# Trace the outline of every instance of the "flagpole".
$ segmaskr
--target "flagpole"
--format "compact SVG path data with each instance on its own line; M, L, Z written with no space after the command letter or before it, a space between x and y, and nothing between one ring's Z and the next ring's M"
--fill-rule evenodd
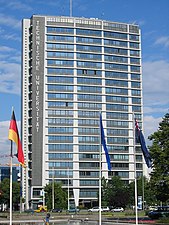
M135 156L136 149L135 142L136 144L135 133L135 117L133 112L133 144L134 150L133 148L134 155L133 153L134 159L134 173L135 187L135 209L136 219L135 217L136 221L136 225L138 225L138 213L137 204L138 206L137 199L137 181L136 166L136 154Z
M55 195L54 190L55 192L54 187L54 166L53 168L53 172L52 176L53 174L52 181L52 209L54 209L54 203Z
M11 140L11 150L10 165L10 225L12 225L12 150L13 144Z
M70 194L69 195L70 190L69 189L70 189L69 182L70 179L69 174L69 165L68 168L68 175L67 173L68 178L68 213L70 209L70 206L69 202Z
M101 128L100 130L100 143L99 158L99 225L101 225L101 179L102 177L101 170L102 164L101 166L102 162L101 164L102 160L102 149L101 134Z

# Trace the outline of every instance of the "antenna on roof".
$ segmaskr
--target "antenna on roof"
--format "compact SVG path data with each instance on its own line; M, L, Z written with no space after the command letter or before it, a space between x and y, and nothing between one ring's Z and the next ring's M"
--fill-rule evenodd
M72 0L70 0L70 17L72 17Z

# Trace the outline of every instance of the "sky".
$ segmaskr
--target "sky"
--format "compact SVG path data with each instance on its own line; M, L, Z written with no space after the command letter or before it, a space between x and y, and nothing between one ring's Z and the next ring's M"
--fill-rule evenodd
M147 142L149 135L157 131L159 123L164 115L169 112L169 0L95 0L72 0L72 16L77 17L96 18L116 22L131 23L138 24L141 30L142 38L142 64L143 86L144 135ZM14 107L18 128L20 131L21 109L21 49L22 41L21 36L22 32L21 27L22 19L29 18L34 14L43 15L66 16L70 16L70 0L11 0L0 0L0 135L0 162L4 162L10 151L10 142L8 139L8 132L11 115L12 107Z

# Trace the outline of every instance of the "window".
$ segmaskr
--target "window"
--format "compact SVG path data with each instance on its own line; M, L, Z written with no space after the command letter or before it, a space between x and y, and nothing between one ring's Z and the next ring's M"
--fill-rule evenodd
M107 140L107 144L128 144L128 138L116 137L108 137Z
M99 138L94 136L79 136L78 139L79 143L99 143Z
M74 42L74 37L72 36L68 36L54 35L47 35L47 41L63 42Z
M128 111L128 105L123 105L117 104L119 105L115 104L106 104L106 110L117 111Z
M78 51L89 52L96 52L101 53L102 52L101 47L98 46L84 45L77 44L76 49L76 51L80 52Z
M71 153L49 153L49 160L64 159L73 159L73 154Z
M124 41L111 40L105 39L104 41L104 45L115 46L119 46L128 48L127 47L127 40L126 42Z
M139 72L140 74L140 66L130 66L131 70L131 72Z
M48 83L72 83L73 85L73 77L58 76L57 77L55 76L48 76L47 79Z
M61 133L65 134L65 133L69 134L73 134L73 128L71 127L49 127L48 129L48 133L51 134L63 134Z
M117 119L128 120L128 113L123 113L117 112L119 113L113 112L107 112L106 115L107 119Z
M128 70L128 66L126 65L117 64L109 63L105 63L105 67L106 69L115 70L127 71Z
M124 103L128 103L128 97L114 96L106 96L106 102L117 102Z
M97 68L101 69L102 68L102 64L97 62L92 62L86 61L82 62L84 61L77 61L77 67L90 68Z
M101 102L102 100L102 96L98 95L94 95L88 94L89 95L85 94L87 95L83 94L78 94L77 97L78 101L90 101L94 102L92 101L96 102L94 101Z
M56 34L60 33L64 33L69 34L67 33L72 34L74 33L74 29L73 28L59 27L47 27L47 33L58 33Z
M83 29L76 29L76 34L78 35L93 36L100 36L101 38L101 31L97 30L93 30Z
M73 94L61 93L56 94L54 93L50 93L52 94L48 94L48 98L49 100L54 99L52 100L57 99L57 100L64 99L73 100Z
M99 118L99 112L91 111L78 111L78 117L85 118Z
M61 74L66 75L73 75L73 69L70 69L66 68L68 69L60 68L47 68L47 72L48 74L52 74L63 75Z
M109 47L105 47L104 50L105 53L114 54L123 55L127 55L127 49L115 48Z
M93 54L85 53L87 54L83 53L77 53L77 59L81 59L96 60L100 60L101 61L102 60L102 56L98 54Z
M59 44L51 43L47 43L47 49L51 49L64 50L73 50L74 49L74 45L72 44Z
M107 129L107 135L118 136L128 136L128 130L124 129Z
M47 60L47 65L50 66L68 66L73 67L73 61L69 60L57 60L49 59L51 60Z
M101 77L102 74L100 70L94 70L82 69L78 69L77 71L77 75L86 75L90 76L90 74L93 78L93 76L97 76Z
M71 102L69 102L65 101L67 102L63 101L64 102L58 101L48 101L48 107L51 108L73 108L73 103Z
M81 109L88 109L92 110L90 109L95 110L101 110L102 106L102 104L96 103L98 104L94 103L89 103L81 102L79 103L78 104L78 108Z
M106 71L105 72L105 77L116 78L124 79L128 79L128 74L126 73L120 72Z
M105 61L116 62L124 63L128 63L128 58L126 57L115 56L111 56L105 55Z
M77 37L76 40L77 43L84 43L97 44L101 44L101 39L95 38L80 37L79 37Z
M99 145L92 145L94 144L90 145L84 144L86 145L79 145L79 152L98 152L99 150Z
M141 87L141 83L139 82L132 81L131 83L131 87L134 88L140 88Z
M97 85L101 85L102 84L102 80L100 78L96 79L98 78L86 78L78 77L77 79L77 83L80 84L86 84L90 85L94 84Z
M58 142L65 143L65 142L69 143L73 143L73 136L60 136L56 135L58 136L48 136L48 139L49 143L54 142Z
M117 94L120 95L118 94L123 95L128 95L128 89L120 88L106 88L106 94Z
M128 87L128 82L127 81L119 80L114 80L106 79L105 83L106 83L107 86L115 86Z
M108 121L107 122L107 126L110 127L123 127L127 128L128 126L128 121L120 121L110 120Z
M55 91L59 92L63 91L68 92L66 91L71 92L73 91L73 86L71 85L58 85L54 84L56 85L48 85L47 87L49 92L50 91Z
M53 52L55 51L49 52L48 50L47 55L47 57L60 58L70 58L70 59L74 58L74 54L70 52Z
M73 151L73 145L71 144L49 144L48 146L48 150L52 152L53 151L59 151L57 152L64 151Z
M118 39L126 39L127 41L127 34L122 33L112 32L105 31L104 34L105 37L108 37Z

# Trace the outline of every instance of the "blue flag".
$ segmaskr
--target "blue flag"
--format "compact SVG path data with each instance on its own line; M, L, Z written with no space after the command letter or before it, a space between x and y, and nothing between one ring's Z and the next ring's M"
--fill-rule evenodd
M101 139L101 143L104 149L106 157L107 164L108 166L108 170L111 170L111 166L110 159L108 151L106 144L104 132L102 121L102 116L100 112L100 127Z
M135 122L135 127L136 133L135 131L136 137L136 141L140 143L142 151L146 164L148 168L151 168L152 164L152 160L149 152L146 146L146 145L145 141L144 136L140 128L139 127L137 120Z

